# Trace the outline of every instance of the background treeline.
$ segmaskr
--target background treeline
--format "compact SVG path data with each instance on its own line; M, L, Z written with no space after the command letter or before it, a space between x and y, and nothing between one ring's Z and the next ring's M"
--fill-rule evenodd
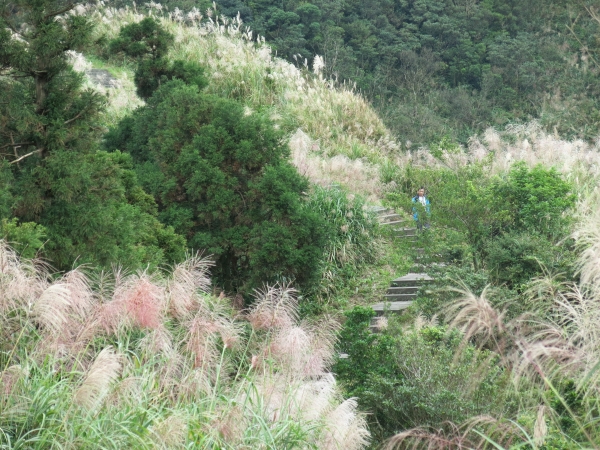
M299 65L310 64L316 55L323 55L326 75L339 81L353 82L373 103L388 125L402 141L417 144L436 142L446 135L464 142L473 134L487 127L538 118L548 127L566 135L593 138L599 125L598 98L600 87L597 77L599 66L598 18L592 2L570 2L562 0L534 0L525 2L510 0L430 0L324 1L218 0L217 14L234 17L237 13L254 32L263 36L279 55ZM210 5L207 1L167 0L163 4L172 10L176 7L185 10L195 7L203 11Z

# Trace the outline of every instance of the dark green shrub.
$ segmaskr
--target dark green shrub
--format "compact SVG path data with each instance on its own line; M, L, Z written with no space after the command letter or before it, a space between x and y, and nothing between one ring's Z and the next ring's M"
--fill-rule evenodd
M111 54L122 53L137 60L137 66L134 78L138 95L147 100L161 85L170 80L179 79L189 84L197 85L200 89L206 86L207 82L202 68L196 63L178 60L170 63L166 57L168 51L174 41L174 36L163 29L159 22L151 17L147 17L138 23L133 23L122 27L118 37L110 42L109 46Z
M555 244L543 236L532 232L506 232L489 241L486 246L486 266L490 274L491 280L499 284L504 284L510 288L517 288L523 285L533 278L540 275L544 266L550 273L572 273L571 265L573 261L574 255L567 243Z
M75 72L69 65L68 51L86 51L90 48L94 24L89 16L71 13L77 2L64 3L48 0L23 1L12 4L3 1L0 17L0 66L3 70L0 82L0 145L2 149L0 168L0 219L6 219L2 226L4 237L25 245L18 249L30 257L41 248L41 255L59 270L69 270L74 264L91 263L97 266L108 267L118 261L132 269L172 262L184 255L183 239L157 221L152 199L141 190L131 169L131 158L119 153L108 154L97 150L107 98L96 91L83 87L83 75ZM19 39L15 39L11 30L18 30Z
M249 293L266 282L295 280L295 287L304 288L317 279L327 231L323 218L309 207L301 195L308 190L308 183L287 160L289 150L266 114L256 113L247 116L239 103L203 94L197 86L175 80L162 85L149 100L147 105L135 111L132 118L124 120L107 138L106 145L112 150L118 148L132 154L142 186L157 200L160 219L187 238L189 247L208 251L217 260L213 274L217 282L228 290Z

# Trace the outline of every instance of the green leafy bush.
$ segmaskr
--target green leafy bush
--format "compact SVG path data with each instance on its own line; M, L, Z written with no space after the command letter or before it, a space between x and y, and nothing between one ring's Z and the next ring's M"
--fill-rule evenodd
M449 332L445 327L433 326L404 330L392 325L378 333L372 333L369 327L375 312L370 308L356 307L346 313L346 321L340 334L339 351L347 354L349 358L337 360L334 370L349 395L359 397L359 405L370 414L369 418L373 433L382 440L402 430L414 427L443 427L447 421L461 422L474 415L504 412L513 403L508 394L508 379L504 370L498 366L493 354L462 343L461 335L456 331Z
M131 119L123 120L118 129L107 135L106 144L110 150L121 149L132 155L142 186L155 198L161 220L186 237L189 248L205 250L216 258L215 279L229 291L250 292L264 283L294 279L297 286L303 288L316 279L327 233L323 218L309 208L302 196L309 184L286 159L290 151L266 114L246 114L243 107L236 102L203 94L197 86L175 80L162 85L149 100L147 105L135 111Z
M22 258L30 259L35 257L44 244L44 240L46 233L45 227L32 222L19 223L17 217L10 220L3 218L0 223L0 238L11 245Z
M573 267L574 257L573 248L569 248L568 243L555 244L543 236L533 232L505 232L486 243L486 266L491 278L495 283L504 284L510 288L516 288L524 285L533 278L540 275L543 267L551 273L567 273L571 278L573 274Z
M562 237L571 222L568 210L574 206L575 196L571 192L571 185L562 179L561 175L554 169L547 169L539 165L530 169L523 163L516 163L505 177L496 179L490 189L494 200L494 215L499 224L498 228L504 231L531 231L551 238L557 235Z

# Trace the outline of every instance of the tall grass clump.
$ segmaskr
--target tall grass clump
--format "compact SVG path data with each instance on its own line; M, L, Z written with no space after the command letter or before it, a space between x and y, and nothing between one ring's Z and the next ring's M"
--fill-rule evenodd
M599 410L600 406L600 338L598 332L600 325L600 233L600 221L598 196L594 195L595 202L593 212L582 218L573 236L580 253L576 266L579 279L577 283L559 283L547 278L538 280L527 312L510 320L505 310L494 305L487 289L479 296L467 291L447 309L450 325L462 331L466 342L472 342L497 354L500 363L511 375L515 389L524 394L518 413L512 416L491 418L474 418L467 423L453 426L440 432L424 429L415 429L402 432L389 441L389 448L493 448L514 448L510 445L520 444L522 448L600 448Z
M43 265L20 260L4 242L0 244L0 446L7 449L84 448L287 448L360 449L366 446L370 436L353 399L343 400L329 371L337 329L327 318L319 322L299 322L294 290L288 287L274 286L257 293L251 310L236 312L227 298L210 296L209 261L193 255L167 273L127 273L121 270L96 275L78 268L57 278Z
M322 301L334 294L351 278L360 276L360 270L367 264L375 261L380 251L377 239L377 224L374 214L365 208L364 198L348 193L338 186L321 187L315 185L309 199L309 207L323 217L328 225L329 236L322 260L321 279L314 294Z
M510 125L503 131L498 131L492 128L487 129L482 136L472 136L467 149L463 149L444 141L432 151L422 148L406 153L399 163L402 167L410 165L421 167L451 169L455 171L472 163L484 164L488 169L489 174L499 174L506 173L514 163L521 161L531 168L539 164L545 167L553 167L558 171L584 195L588 195L595 186L600 173L600 141L590 144L582 140L566 140L555 134L548 133L536 121L523 125Z

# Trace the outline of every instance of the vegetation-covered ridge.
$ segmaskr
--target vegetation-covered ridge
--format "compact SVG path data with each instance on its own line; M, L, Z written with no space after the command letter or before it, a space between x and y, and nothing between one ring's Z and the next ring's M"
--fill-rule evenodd
M330 2L321 0L276 2L271 0L217 0L218 13L230 17L239 16L256 32L262 35L278 54L291 62L311 60L318 55L322 56L327 77L355 82L402 142L411 141L419 146L438 141L446 135L465 144L470 136L488 127L539 119L547 129L556 128L561 134L593 140L597 136L599 88L598 84L600 15L595 0L569 1L535 0L524 2L509 0L477 1L432 0L406 1L393 0ZM210 1L166 0L160 4L151 2L139 7L166 12L178 20L187 20L186 11L205 11L210 5ZM132 4L129 0L116 0L117 5Z
M201 64L205 69L208 80L207 93L238 101L247 107L247 112L268 111L269 115L284 132L297 138L292 138L292 151L301 172L323 185L339 182L349 186L353 185L376 201L381 192L376 165L400 148L370 105L350 86L338 86L324 77L322 64L318 58L311 67L296 66L273 55L272 49L260 37L256 38L239 19L231 20L216 14L208 21L200 21L200 15L187 20L159 16L160 23L176 38L168 54L169 59L191 61ZM93 16L100 25L96 29L96 36L108 39L116 37L121 25L139 21L148 16L129 9L99 8L89 6L85 13ZM111 70L131 67L125 60L113 57L101 64ZM131 110L137 103L129 107L122 101L132 95L118 90L112 96L120 109ZM134 88L129 84L129 93Z

